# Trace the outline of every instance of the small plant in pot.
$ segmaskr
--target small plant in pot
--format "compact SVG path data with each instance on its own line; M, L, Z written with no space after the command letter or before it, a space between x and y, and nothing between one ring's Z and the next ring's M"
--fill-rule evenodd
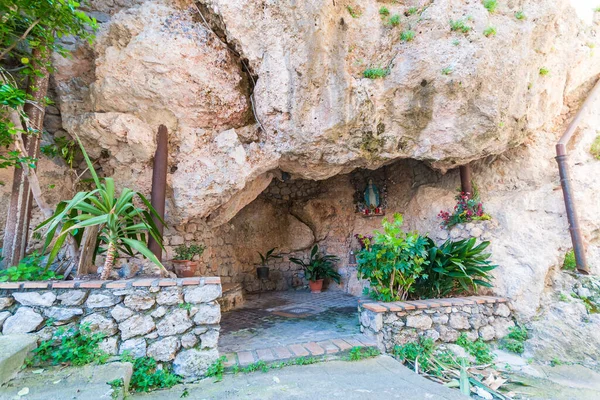
M273 255L273 253L276 248L269 249L265 254L258 252L261 259L261 265L256 268L257 274L258 279L269 279L269 269L268 264L271 259L282 258L281 256L277 255Z
M296 258L290 258L290 261L301 266L304 270L306 279L309 281L309 286L312 293L320 293L323 285L324 279L328 278L340 284L340 274L332 268L339 259L337 256L324 254L320 254L318 245L315 244L311 250L309 260L306 262L303 260Z
M195 256L201 256L206 248L202 245L196 244L187 245L183 244L174 249L175 253L175 256L172 261L174 266L175 272L178 277L193 277L197 270L198 262L192 261Z

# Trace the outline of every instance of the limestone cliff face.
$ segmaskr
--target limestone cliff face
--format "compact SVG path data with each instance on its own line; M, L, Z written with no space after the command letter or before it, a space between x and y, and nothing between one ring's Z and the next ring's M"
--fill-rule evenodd
M600 41L596 33L600 17L573 0L526 0L501 2L491 15L478 0L393 1L301 0L293 2L246 0L202 0L197 3L163 0L94 0L91 8L102 24L93 47L74 42L72 59L56 57L54 81L64 131L79 135L105 174L113 175L118 183L149 193L152 161L158 124L166 124L170 133L167 220L173 227L168 233L168 250L185 240L200 239L208 246L205 257L211 272L243 282L254 274L255 246L273 243L292 252L304 250L315 240L345 258L354 233L368 233L381 223L359 219L353 213L352 186L346 174L357 168L376 169L401 159L418 159L431 167L391 167L398 183L389 190L390 211L404 212L408 227L438 235L437 212L453 207L458 178L452 168L471 161L481 195L497 226L492 235L492 250L496 264L496 293L513 297L519 317L526 321L544 312L553 292L554 274L570 244L554 156L553 146L600 72ZM571 147L574 182L592 270L600 273L600 163L588 153L600 123L600 112L587 116ZM292 180L299 178L323 181L323 190L282 211L256 199L283 171L290 173ZM573 315L564 322L573 331L597 331L597 323L585 325ZM260 221L273 237L252 236L258 213L274 221ZM368 80L362 73L369 68L382 68L387 76ZM397 27L378 12L382 6L401 19ZM462 20L469 30L465 33L450 30L450 20ZM401 32L414 31L414 40L401 40ZM482 31L493 26L497 34L486 37ZM523 11L525 19L516 19L516 11ZM559 317L550 309L550 321ZM291 281L293 272L282 270Z
M578 98L600 69L600 54L592 49L595 39L592 27L578 17L568 0L502 2L492 15L478 1L450 0L401 2L301 1L292 3L248 0L204 0L196 4L163 0L109 4L100 0L93 3L104 21L92 50L74 43L75 56L72 60L57 59L56 82L65 130L80 135L95 156L105 149L111 155L106 166L119 171L118 177L124 183L148 190L148 163L153 153L155 128L162 122L171 129L171 219L176 222L218 214L219 223L226 221L263 190L269 180L265 173L278 167L298 177L321 180L357 167L376 168L401 157L423 160L441 171L518 146L539 130L552 126L554 117L563 113L568 98ZM383 68L388 76L375 80L362 77L367 68ZM451 31L449 20L462 20L471 29L466 33ZM398 27L378 13L382 6L401 18ZM414 31L413 41L402 41L401 32ZM493 25L497 35L484 36L483 30ZM526 19L515 19L515 11L524 11ZM551 72L541 76L542 67Z

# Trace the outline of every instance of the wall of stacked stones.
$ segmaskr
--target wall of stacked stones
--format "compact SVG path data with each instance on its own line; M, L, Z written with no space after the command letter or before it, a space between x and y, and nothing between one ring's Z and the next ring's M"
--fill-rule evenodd
M88 324L92 332L99 332L105 336L100 345L108 354L115 355L128 351L135 357L149 356L160 362L173 362L174 372L187 378L200 377L218 357L217 347L219 335L221 312L217 300L222 293L220 278L185 278L181 279L144 279L121 281L84 281L5 283L0 283L0 330L3 335L22 334L37 334L40 340L49 340L57 329Z
M480 338L485 341L499 340L508 334L511 327L515 326L510 305L504 298L488 297L484 300L474 300L470 297L457 299L428 300L394 303L365 303L360 306L360 318L361 332L375 339L382 351L391 352L395 345L401 345L415 341L421 336L428 337L434 340L448 343L455 342L463 332L472 341Z

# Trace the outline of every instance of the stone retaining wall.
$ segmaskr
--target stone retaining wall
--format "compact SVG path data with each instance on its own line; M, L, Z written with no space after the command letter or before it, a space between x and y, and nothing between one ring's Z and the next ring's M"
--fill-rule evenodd
M486 341L503 338L509 333L509 329L515 325L511 315L511 309L507 299L498 297L484 296L472 297L396 302L387 303L381 302L363 302L359 305L360 315L361 332L375 339L379 348L383 351L391 352L395 345L400 345L417 340L419 336L431 337L434 341L455 342L461 333L465 333L469 339L474 340L481 338Z
M173 362L174 372L186 378L200 377L218 357L217 347L219 335L221 312L217 301L222 292L220 278L203 278L163 279L140 279L116 281L79 281L0 283L0 329L3 335L36 333L41 340L49 339L58 327L87 323L93 332L102 332L105 336L100 348L113 355L128 351L135 357L149 356L161 362Z

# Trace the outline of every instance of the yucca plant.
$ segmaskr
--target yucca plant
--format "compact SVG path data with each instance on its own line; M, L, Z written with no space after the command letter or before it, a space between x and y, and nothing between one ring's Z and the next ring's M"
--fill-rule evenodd
M59 203L54 214L35 228L37 232L46 226L46 238L44 250L48 248L56 237L48 258L47 265L51 264L68 235L80 235L85 228L99 225L99 232L96 252L105 252L106 256L101 277L104 280L108 278L113 266L116 255L121 252L133 257L136 251L157 265L166 274L166 269L152 252L147 248L146 243L149 233L162 248L162 238L153 220L154 216L163 224L165 223L150 203L141 193L125 188L117 196L114 180L110 178L103 178L103 182L100 181L86 152L78 137L76 137L89 170L92 176L95 188L90 191L79 192L70 200ZM145 205L145 209L135 205L134 201L136 197Z
M498 267L490 262L490 254L483 251L491 244L487 240L476 245L476 237L458 241L448 240L438 247L429 238L428 263L425 267L423 277L415 283L415 297L428 298L444 297L461 293L477 292L478 287L492 287L491 281L493 277L489 272Z

